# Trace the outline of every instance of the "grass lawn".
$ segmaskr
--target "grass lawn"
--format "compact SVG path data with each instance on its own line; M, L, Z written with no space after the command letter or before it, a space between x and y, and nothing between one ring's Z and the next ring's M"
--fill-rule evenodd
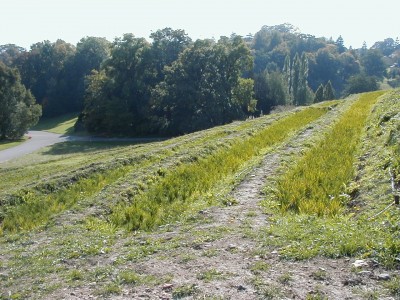
M17 146L22 143L26 141L27 139L27 137L23 137L23 138L16 140L11 141L9 140L4 141L0 141L0 151Z
M46 131L54 133L61 134L70 135L74 133L74 125L76 122L78 118L78 113L72 113L70 114L69 114L53 118L49 118L41 119L37 125L32 128L32 130Z
M400 91L391 91L381 97L376 93L354 95L343 101L327 102L218 127L157 142L130 144L70 142L53 145L19 159L0 166L0 299L66 299L73 294L80 298L135 298L139 295L166 295L170 298L222 299L222 295L231 295L235 299L279 299L296 297L304 299L398 299L400 294L399 257L399 207L394 205L389 170L395 175L400 174ZM301 166L303 170L301 176L288 177L294 183L314 172L329 174L328 183L316 176L307 181L307 193L299 194L298 209L285 209L277 194L281 180ZM302 203L316 200L312 207L328 208L333 197L342 199L338 213L317 213L303 209ZM69 119L65 119L48 125L48 129L65 126ZM327 186L328 201L316 190ZM362 259L367 264L359 268L352 263ZM339 175L344 168L352 171L350 176ZM319 155L324 144L331 147ZM302 167L303 161L308 161L311 168ZM333 164L328 164L332 156L336 158ZM330 188L329 183L342 182ZM290 190L297 193L296 184ZM328 163L318 164L320 158Z

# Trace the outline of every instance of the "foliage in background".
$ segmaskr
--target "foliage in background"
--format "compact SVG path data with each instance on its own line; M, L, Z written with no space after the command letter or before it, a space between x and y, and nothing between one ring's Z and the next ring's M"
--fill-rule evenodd
M157 86L152 99L158 107L162 109L160 116L167 132L177 134L186 133L228 123L238 119L242 119L251 114L254 104L251 96L253 88L253 80L249 79L245 80L241 79L242 73L252 67L252 58L249 51L240 36L234 36L230 38L222 38L217 42L210 40L198 40L192 46L185 50L166 72L166 79Z
M348 95L366 92L373 91L378 89L378 83L376 78L374 77L368 76L364 74L359 74L351 77L349 79L345 87L344 94Z
M269 113L273 107L284 104L304 105L321 100L319 95L316 101L313 94L321 84L326 85L329 81L338 98L353 93L375 90L379 87L373 82L390 76L388 83L392 86L397 86L400 49L398 42L391 39L375 43L369 50L365 44L361 49L347 49L341 36L336 40L301 33L289 23L275 26L264 26L254 36L250 35L242 39L240 48L244 56L251 55L255 66L240 69L239 77L254 81L254 98L238 93L238 89L249 88L250 80L240 87L235 68L231 69L235 53L233 43L241 38L233 35L229 38L223 37L217 42L213 40L200 40L193 42L184 31L165 28L150 34L151 42L127 34L111 43L103 38L85 37L75 46L62 40L40 42L32 45L29 51L12 44L0 45L0 61L19 70L24 85L29 89L42 107L44 118L69 113L81 113L76 129L86 128L95 133L123 135L178 134L213 126L249 116ZM192 120L185 119L190 113ZM331 99L333 94L324 97Z
M9 139L16 139L20 138L24 135L28 128L37 123L41 114L41 107L35 103L35 99L32 95L29 90L26 90L21 81L18 71L10 68L0 62L0 140Z

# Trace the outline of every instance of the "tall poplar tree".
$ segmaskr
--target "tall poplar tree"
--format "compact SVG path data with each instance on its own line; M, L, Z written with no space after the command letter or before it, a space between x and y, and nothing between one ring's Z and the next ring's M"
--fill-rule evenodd
M294 106L295 105L299 105L298 93L300 80L300 72L301 66L300 59L298 53L294 56L291 75L291 92Z
M285 58L283 70L283 73L287 88L287 96L288 94L287 104L292 104L293 99L292 98L292 92L291 87L292 89L292 83L291 78L292 80L291 65L290 57L288 54Z
M324 100L324 87L321 83L317 90L315 94L314 101L314 103L316 103L320 102Z
M335 99L335 95L333 87L331 83L331 81L327 81L329 82L324 86L323 93L323 99L326 100L331 100Z
M308 86L308 79L307 81L309 69L308 64L308 59L304 51L300 57L296 52L292 68L291 84L292 82L291 88L292 96L294 105L305 105L309 103L313 100L311 96L310 88Z

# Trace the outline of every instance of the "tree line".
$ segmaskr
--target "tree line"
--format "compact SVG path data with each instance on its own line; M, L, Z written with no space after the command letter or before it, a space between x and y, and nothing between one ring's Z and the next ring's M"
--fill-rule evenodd
M398 40L389 39L375 43L369 50L365 44L361 49L347 49L341 36L336 40L316 37L300 33L290 23L276 26L265 26L254 35L222 37L218 40L208 39L193 41L184 31L167 28L151 33L150 41L127 34L110 42L104 38L85 37L75 46L59 39L55 42L45 41L32 45L30 51L11 44L0 46L0 105L13 107L25 105L31 116L25 130L37 120L41 109L44 117L51 117L73 112L80 112L78 127L82 127L95 134L146 135L173 135L186 133L270 112L273 107L281 105L304 105L379 88L377 83L385 77L395 86L399 80L400 49ZM0 113L1 138L14 137L16 133L9 133L2 124L15 123L5 116L7 110L2 109ZM8 96L14 83L14 96ZM14 79L7 81L11 73ZM13 118L19 119L15 111ZM40 106L35 105L34 98Z

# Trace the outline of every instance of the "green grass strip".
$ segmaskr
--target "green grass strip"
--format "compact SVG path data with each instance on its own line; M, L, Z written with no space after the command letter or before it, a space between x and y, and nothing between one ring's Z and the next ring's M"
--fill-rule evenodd
M118 179L129 171L131 167L128 166L95 174L90 177L81 180L70 188L56 193L45 196L38 195L32 191L27 191L20 195L22 199L23 203L16 207L5 213L4 219L0 225L0 235L4 232L14 232L22 230L29 230L48 221L54 215L70 208L78 202L85 198L90 197L107 185Z
M360 135L364 127L365 122L377 100L384 92L375 92L373 93L363 94L340 119L319 143L309 151L305 155L298 163L295 167L284 174L277 184L276 197L280 204L282 211L293 211L297 213L315 214L320 215L333 216L339 213L342 209L345 197L340 196L344 191L345 185L354 177L354 170L353 166L355 159L355 154L357 147L360 142Z
M41 119L37 125L32 128L32 130L48 131L49 132L60 134L73 134L74 132L74 126L78 118L78 116L77 118L78 113L71 113L73 114L69 114L58 117L45 119Z
M236 139L231 145L208 156L191 163L183 164L174 170L165 174L163 179L144 193L136 196L131 205L120 205L115 207L111 216L111 221L118 226L124 226L130 230L147 229L175 220L191 206L198 198L207 193L217 182L225 177L238 171L242 164L259 154L267 148L276 146L306 125L322 116L327 111L327 107L309 107L276 122L246 139Z
M15 141L16 140L9 141L11 140L1 141L0 142L0 151L5 150L9 148L11 148L19 145L26 141L28 138L26 137L24 137L20 139Z

